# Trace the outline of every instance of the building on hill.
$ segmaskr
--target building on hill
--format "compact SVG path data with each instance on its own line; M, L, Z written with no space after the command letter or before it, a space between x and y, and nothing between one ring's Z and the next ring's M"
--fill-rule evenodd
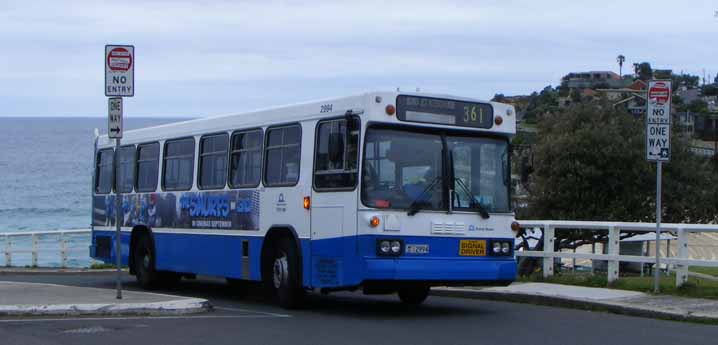
M561 86L571 89L596 88L620 88L626 86L626 81L617 74L611 71L588 71L586 72L572 72L563 77Z

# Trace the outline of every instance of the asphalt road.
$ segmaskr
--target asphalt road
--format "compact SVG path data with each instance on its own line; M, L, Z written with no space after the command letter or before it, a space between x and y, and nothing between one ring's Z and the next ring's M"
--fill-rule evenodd
M414 345L425 344L640 344L718 344L718 326L648 319L595 312L500 302L431 296L424 305L417 307L404 306L395 296L365 296L359 293L339 293L326 296L310 295L306 309L287 311L275 306L258 291L252 291L248 297L240 298L221 280L199 279L192 281L184 281L177 288L161 292L209 299L216 309L209 313L193 316L171 317L63 318L0 318L0 344L44 344L120 344L124 345L157 344L263 344L410 344ZM55 275L0 275L0 280L56 283L57 284L114 288L113 274L108 273ZM126 276L124 280L128 289L137 289L132 277Z

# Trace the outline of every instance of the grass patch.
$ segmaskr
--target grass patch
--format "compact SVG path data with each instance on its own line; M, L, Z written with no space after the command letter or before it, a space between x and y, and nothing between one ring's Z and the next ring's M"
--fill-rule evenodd
M519 278L518 281L527 282L540 282L589 287L609 288L642 292L649 293L653 293L653 276L629 276L621 277L609 285L605 274L562 273L546 278L539 275ZM688 282L678 289L675 285L675 274L668 275L670 276L661 275L659 283L661 294L695 298L718 299L718 282L689 277Z
M705 274L714 276L718 277L718 267L689 267L689 271L697 273Z
M93 269L108 269L115 268L115 265L111 264L101 263L94 263L88 268Z

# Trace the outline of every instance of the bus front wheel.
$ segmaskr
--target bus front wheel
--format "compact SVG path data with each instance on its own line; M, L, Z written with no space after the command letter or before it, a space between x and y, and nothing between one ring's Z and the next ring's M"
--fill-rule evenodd
M423 285L416 285L414 286L408 286L399 288L398 293L399 299L404 303L412 305L418 305L424 302L428 296L430 291L430 287Z
M304 297L304 292L301 286L299 271L299 256L296 247L291 239L283 236L276 241L270 257L269 268L269 275L267 285L277 298L279 303L283 308L292 309L300 307Z

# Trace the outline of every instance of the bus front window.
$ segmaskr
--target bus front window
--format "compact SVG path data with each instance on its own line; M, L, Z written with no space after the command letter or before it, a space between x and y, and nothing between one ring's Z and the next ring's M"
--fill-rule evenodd
M453 160L452 165L454 176L453 187L455 194L451 204L454 209L472 208L472 203L478 203L489 212L509 212L509 198L508 193L509 189L508 142L504 139L498 139L470 136L449 136L446 141Z
M362 178L362 200L365 205L378 208L407 209L413 202L417 202L425 209L445 209L442 183L431 183L441 176L443 167L441 135L401 130L370 128L367 133Z
M491 212L510 212L509 203L509 189L508 140L480 137L472 133L450 131L443 136L437 131L381 128L375 127L367 129L362 176L361 197L364 205L375 208L408 209L415 207L428 210L448 210L447 183L453 191L452 209L459 211L473 211L479 204L481 209ZM449 168L446 173L452 176L441 176L445 166ZM448 154L442 154L445 139Z

